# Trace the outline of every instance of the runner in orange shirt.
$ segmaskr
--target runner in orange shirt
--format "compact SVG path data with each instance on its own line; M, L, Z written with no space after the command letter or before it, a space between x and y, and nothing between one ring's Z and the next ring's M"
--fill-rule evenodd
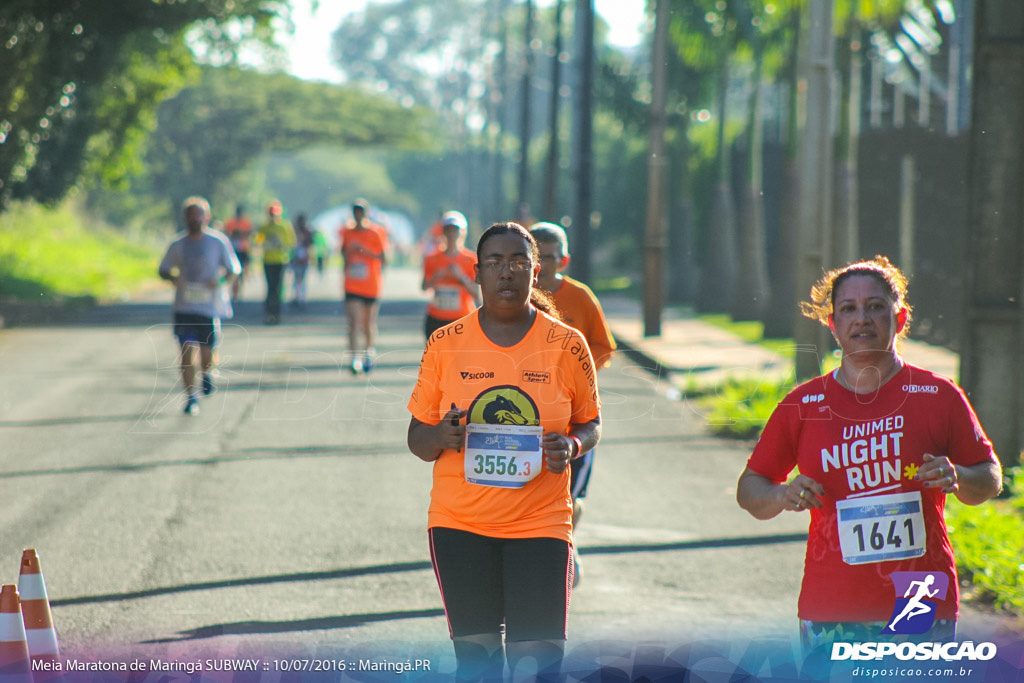
M545 294L532 286L540 270L536 243L524 227L511 222L492 225L478 241L476 279L481 288L483 305L470 315L436 331L428 341L410 403L409 448L419 459L433 463L433 483L428 519L431 554L453 641L460 679L501 678L506 658L515 681L527 661L535 663L540 680L558 677L564 649L573 567L568 461L595 446L600 437L600 405L592 360L585 338L544 310L554 310Z
M457 211L449 211L442 216L443 233L445 248L426 257L424 261L422 289L432 291L432 297L427 306L425 333L427 338L439 328L472 312L480 303L479 287L474 280L475 276L476 254L463 246L467 228L467 222L463 214Z
M537 283L538 287L550 293L564 321L579 330L587 340L594 358L597 370L609 366L616 344L606 321L598 299L586 285L563 274L570 261L568 239L563 228L553 223L541 222L533 225L530 231L538 243L541 267ZM591 449L571 464L571 492L573 500L573 527L578 527L583 511L583 500L587 495L595 454ZM583 575L577 548L574 544L575 580L577 584Z
M356 200L352 206L353 220L339 231L344 272L344 296L348 330L349 350L351 355L350 368L353 374L371 371L373 366L379 304L383 281L383 269L387 261L388 241L384 228L371 222L367 217L368 205L364 200Z
M253 228L252 222L246 217L243 205L239 204L233 217L227 220L224 225L224 233L228 236L242 268L242 274L232 282L231 297L232 302L238 301L243 281L246 277L251 256L251 235Z

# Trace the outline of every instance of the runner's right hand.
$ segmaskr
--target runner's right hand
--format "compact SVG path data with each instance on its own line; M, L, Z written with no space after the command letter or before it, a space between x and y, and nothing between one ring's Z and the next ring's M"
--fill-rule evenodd
M436 427L439 437L441 448L449 450L461 450L464 444L466 427L462 422L466 415L466 411L460 411L453 405L452 409L448 411Z

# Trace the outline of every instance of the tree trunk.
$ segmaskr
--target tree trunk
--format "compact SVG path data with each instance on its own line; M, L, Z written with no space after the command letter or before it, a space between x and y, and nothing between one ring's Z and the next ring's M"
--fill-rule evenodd
M1024 235L1020 189L1024 184L1021 152L1024 148L1024 19L1019 0L980 0L976 3L972 124L969 132L968 223L971 229L965 277L965 312L962 338L961 383L1004 466L1017 465L1024 442L1024 280L1020 263L1024 262Z
M731 181L730 150L726 142L727 96L729 73L727 41L723 37L719 56L718 109L718 130L717 134L718 158L718 177L714 190L713 203L708 228L707 251L704 264L698 308L703 312L728 312L735 289L736 275L738 268L736 254L736 212Z
M689 167L690 151L688 135L688 116L680 116L672 163L675 192L669 194L675 199L671 212L669 243L670 256L669 261L672 265L669 274L669 301L674 304L693 304L696 300L700 282L696 254L694 228L694 204L692 178Z
M733 293L730 316L735 320L760 320L765 310L769 294L765 233L765 223L763 189L763 156L762 85L761 74L764 54L760 45L755 45L753 88L748 119L748 140L746 176L738 226L739 265L737 285Z
M798 313L796 279L800 209L800 166L799 159L800 139L800 114L806 104L804 95L806 82L801 79L799 65L806 44L801 31L802 12L793 12L793 33L795 37L787 66L789 85L784 166L778 237L774 257L770 262L770 291L769 302L764 320L764 338L784 338L793 336L794 321Z

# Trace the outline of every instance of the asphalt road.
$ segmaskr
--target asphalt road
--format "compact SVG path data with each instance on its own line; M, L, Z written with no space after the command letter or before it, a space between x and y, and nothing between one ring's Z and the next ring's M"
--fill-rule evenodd
M423 302L416 272L393 270L382 312L379 365L370 376L351 377L346 367L343 315L334 274L313 282L314 299L304 311L287 311L280 327L261 324L258 283L252 283L235 319L225 325L220 387L194 418L183 416L166 290L147 301L99 307L56 325L0 331L0 580L16 584L22 548L38 548L62 650L97 657L195 659L206 655L383 653L390 657L432 657L435 671L450 666L450 646L435 580L429 566L425 525L431 469L405 449L408 401L422 347ZM665 396L665 385L620 354L600 376L605 428L584 518L577 534L585 574L572 598L569 650L607 641L676 645L710 639L792 639L807 519L789 514L768 522L756 522L734 504L734 486L750 445L708 437L699 414Z

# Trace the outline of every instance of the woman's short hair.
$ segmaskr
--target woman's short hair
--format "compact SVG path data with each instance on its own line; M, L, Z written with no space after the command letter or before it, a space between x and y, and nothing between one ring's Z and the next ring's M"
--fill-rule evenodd
M548 222L538 222L530 227L529 231L538 243L555 244L561 245L561 256L569 256L569 250L568 239L565 231L561 226Z
M897 307L905 308L907 312L907 322L897 336L904 337L908 334L912 308L906 299L908 279L898 267L891 263L885 255L876 255L873 259L857 261L828 271L810 289L810 301L800 303L800 307L803 315L828 327L829 317L834 313L835 293L841 284L851 276L866 275L875 278L887 291L890 298Z

